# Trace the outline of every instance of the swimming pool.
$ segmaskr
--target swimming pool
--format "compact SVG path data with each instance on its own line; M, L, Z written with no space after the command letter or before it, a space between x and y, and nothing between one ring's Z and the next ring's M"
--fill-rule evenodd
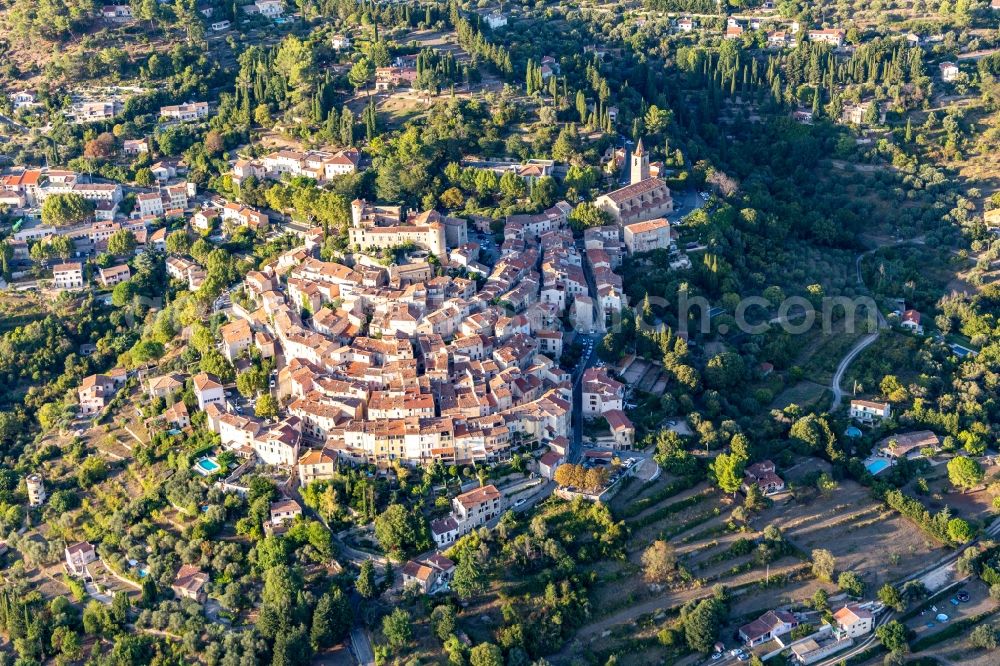
M854 438L858 438L862 436L862 431L858 428L854 426L851 426L846 429L845 434L847 437Z
M215 473L221 469L220 465L212 458L204 457L196 461L194 467L196 471L203 475L209 475Z
M876 475L890 466L890 462L883 458L875 458L865 462L865 466L869 473L873 475Z

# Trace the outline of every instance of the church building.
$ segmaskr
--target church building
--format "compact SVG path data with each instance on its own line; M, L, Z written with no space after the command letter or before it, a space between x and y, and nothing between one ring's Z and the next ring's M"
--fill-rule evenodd
M624 187L598 197L595 202L596 207L607 212L621 226L662 217L673 211L673 204L669 189L664 181L658 178L650 177L649 154L644 148L641 138L631 156L630 167L630 184Z

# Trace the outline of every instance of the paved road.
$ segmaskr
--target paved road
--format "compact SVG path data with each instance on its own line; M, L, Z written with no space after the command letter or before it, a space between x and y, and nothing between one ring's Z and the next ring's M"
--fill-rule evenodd
M346 543L346 538L352 534L358 532L357 528L352 528L333 535L339 548L341 559L349 561L359 567L366 560L371 559L376 566L384 567L387 560L384 556L357 549L350 546Z
M369 634L367 630L362 627L355 626L351 631L350 636L350 649L361 666L372 666L375 662L374 654Z
M833 394L833 401L829 411L834 412L840 407L844 392L841 387L842 378L852 361L865 349L877 340L882 330L888 328L888 323L880 310L876 308L877 324L875 331L861 339L851 348L840 362L833 376L830 387ZM855 258L856 280L860 286L865 287L860 266L862 259L866 256L875 252L883 247L907 244L925 244L925 239L923 235L915 238L898 240L888 245L871 249L861 253Z
M833 395L833 401L829 411L834 412L839 408L844 393L841 387L841 382L844 374L851 363L858 355L878 339L882 326L880 321L879 329L872 333L867 335L857 342L841 360L832 379L831 388ZM881 312L878 317L881 318Z
M29 128L21 124L9 117L4 115L0 114L0 123L5 124L21 132L25 133L29 131Z
M600 341L600 336L590 335L581 338L593 340L593 344L581 359L578 372L574 378L573 391L572 422L573 431L567 458L568 462L577 462L582 454L582 437L583 427L582 404L582 377L586 369L594 366L597 360L596 348Z

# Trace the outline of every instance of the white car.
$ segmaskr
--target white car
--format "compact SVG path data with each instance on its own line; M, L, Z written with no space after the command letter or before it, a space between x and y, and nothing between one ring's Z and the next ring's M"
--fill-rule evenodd
M514 506L517 507L523 506L527 501L527 499L523 498L521 498L515 502Z

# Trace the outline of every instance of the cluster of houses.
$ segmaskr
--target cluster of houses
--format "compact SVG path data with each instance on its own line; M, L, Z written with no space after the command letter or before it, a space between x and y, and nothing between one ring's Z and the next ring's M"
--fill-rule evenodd
M125 217L119 209L124 197L121 185L114 183L93 183L88 176L71 171L44 168L19 170L0 176L0 203L10 206L15 214L21 216L8 240L12 250L15 265L31 263L30 245L37 242L48 242L57 237L63 237L72 241L72 257L91 256L106 250L109 239L120 230L130 231L135 238L137 253L150 249L164 251L166 231L160 222L166 218L182 218L192 206L197 192L194 183L180 182L158 185L154 191L138 192L131 216ZM59 226L44 223L41 218L41 208L46 198L59 194L75 194L93 203L94 209L90 218L73 225ZM72 290L84 288L87 282L82 261L65 261L52 267L52 288L59 290ZM94 276L101 285L111 287L131 277L128 266L121 264L100 269ZM165 180L177 175L176 165L156 164ZM15 278L24 271L14 270Z
M232 170L233 182L240 185L247 177L253 177L259 180L268 179L277 180L286 174L292 177L305 177L312 178L321 183L328 181L336 177L356 172L360 156L358 149L351 148L335 152L325 151L300 151L287 149L273 152L259 159L240 159L235 162Z
M37 168L35 169L16 169L0 176L0 204L9 206L15 214L23 214L30 218L40 218L40 208L45 199L56 194L74 194L94 203L95 207L94 219L99 220L113 220L117 212L117 206L123 198L123 191L121 185L114 183L94 183L87 175L68 170Z
M113 120L121 114L125 107L123 98L118 94L94 99L81 99L73 103L66 112L67 117L76 124L81 124ZM159 109L159 118L180 122L189 122L207 119L209 115L209 106L207 102L186 102L181 104L164 106ZM128 5L115 5L103 7L103 16L106 21L119 24L132 21L132 11ZM38 105L36 94L28 90L21 90L8 96L16 110L33 108ZM126 154L134 154L126 148ZM133 145L139 143L133 140Z
M199 409L206 411L208 427L220 435L222 446L239 456L296 469L301 479L330 478L338 461L421 464L439 460L451 464L504 460L517 445L542 443L562 458L569 436L572 393L571 375L558 365L563 352L562 318L568 316L584 331L603 331L606 319L627 305L617 269L625 253L670 247L670 226L660 215L671 208L669 192L661 180L649 177L649 157L640 143L632 158L631 180L661 194L630 209L622 223L587 230L581 251L567 226L571 207L563 201L540 214L508 216L499 256L491 267L480 262L478 245L470 242L465 220L447 217L433 210L417 213L358 200L351 203L350 250L343 263L315 259L323 232L317 228L303 233L304 245L287 252L263 272L253 271L244 278L242 305L232 305L230 323L221 328L223 355L238 365L251 346L264 357L283 357L275 389L286 410L277 424L238 414L217 378L202 373L191 378ZM624 412L624 386L603 369L590 368L582 379L586 416L606 419L616 449L627 450L634 446L634 426ZM347 169L356 166L357 151L334 154L280 151L263 158L257 166L267 178L280 173L301 174L344 156ZM191 227L209 231L216 221L258 228L268 222L265 215L234 203L212 202L191 216ZM95 414L107 405L118 385L103 376L92 376L80 388L81 412ZM196 290L205 278L204 269L188 257L169 256L165 265L169 276ZM159 201L141 194L137 202L146 217L164 213L175 190L161 188ZM187 407L174 400L162 418L165 426L183 429L191 423ZM167 397L179 390L186 377L152 378L149 395ZM73 289L84 281L80 265L59 272L59 283ZM126 266L107 270L101 279L109 284L129 277ZM372 252L396 251L399 263L386 267ZM551 163L530 164L545 176ZM487 277L480 283L462 276L467 272Z
M240 9L244 16L259 16L279 22L283 20L285 9L284 0L257 0L250 3L241 5ZM117 5L115 6L105 6L103 10L104 19L111 23L126 23L132 20L132 12L128 6ZM221 32L227 30L231 27L231 21L224 19L220 19L209 22L209 28L214 32ZM215 6L198 6L198 12L207 19L214 18Z
M808 635L795 639L789 637L800 624L798 617L792 612L783 610L769 610L758 618L740 627L737 633L740 639L749 649L765 646L756 652L762 655L770 656L788 649L794 663L807 666L852 646L855 640L871 633L874 629L876 616L885 608L878 602L847 603L832 614L832 622L824 622L818 630Z
M180 567L170 588L178 598L188 599L204 604L207 600L207 585L210 579L208 574L196 566L184 564ZM64 549L64 559L67 572L71 575L85 580L94 578L90 571L90 565L100 560L95 546L88 542L84 541L71 544Z
M192 182L173 181L181 171L177 164L162 162L154 165L154 174L161 182L155 189L136 193L132 214L127 218L118 211L124 195L121 185L114 183L92 183L87 176L70 171L51 169L25 169L0 176L0 204L7 204L21 217L8 241L12 249L14 265L31 263L30 245L37 242L47 242L58 236L72 240L74 258L52 266L51 288L61 291L85 288L89 281L80 258L95 255L106 250L109 239L120 230L131 231L135 239L137 254L149 250L165 252L167 230L163 220L188 218L188 225L196 232L208 235L219 223L228 231L243 227L262 232L269 228L269 218L264 212L217 198L197 204L197 188ZM73 193L94 203L94 212L90 219L74 225L58 226L42 223L41 206L50 195ZM188 283L190 290L198 289L205 277L205 270L187 257L167 257L166 268L169 277ZM111 287L130 278L131 274L126 263L97 269L92 277L102 286ZM15 278L25 272L14 269Z
M263 271L249 271L220 331L220 351L239 371L249 366L248 351L283 360L270 386L283 408L276 420L247 416L230 397L234 387L207 373L144 376L143 388L151 398L165 399L168 409L155 420L165 428L191 428L191 408L178 398L188 383L209 430L219 435L220 447L244 461L285 469L303 483L333 478L339 463L465 464L506 460L521 445L547 445L538 468L549 476L568 453L574 378L558 364L563 352L563 317L570 316L588 331L603 330L606 315L627 305L617 269L626 253L669 247L671 229L661 213L670 209L669 190L649 173L649 157L639 144L632 178L661 193L615 224L588 230L580 248L567 225L571 207L563 201L536 215L508 216L498 257L481 262L479 244L470 241L466 222L431 210L420 213L358 200L351 203L350 248L339 262L315 258L324 234L318 227L300 234L303 244L284 253ZM606 420L616 449L631 449L636 431L624 411L625 387L602 368L589 368L581 378L585 416ZM492 485L456 496L450 514L430 526L439 549L497 518L507 506L502 493ZM80 412L90 415L104 410L126 379L123 372L90 376L79 386ZM266 216L234 203L212 202L191 216L191 227L210 229L217 219L247 226L266 222ZM447 584L454 566L443 555L436 554L408 563L404 575L428 592ZM309 160L329 160L330 154L274 153L260 162L264 177L314 168ZM166 261L167 274L196 290L205 271L188 257L169 256ZM278 532L302 510L293 500L282 500L273 507L267 529ZM197 570L178 573L177 594L194 598L204 589ZM377 255L387 250L395 251L398 263L386 267ZM81 283L81 273L65 274L66 285Z
M734 17L729 17L723 34L725 39L740 39L747 30L762 30L769 27L773 28L766 31L767 46L771 48L787 48L795 46L798 39L804 36L809 42L829 44L835 48L843 47L847 31L837 28L807 30L803 32L797 20L786 24L763 18L752 18L742 21ZM690 18L678 21L678 29L682 31L691 31L694 26Z

